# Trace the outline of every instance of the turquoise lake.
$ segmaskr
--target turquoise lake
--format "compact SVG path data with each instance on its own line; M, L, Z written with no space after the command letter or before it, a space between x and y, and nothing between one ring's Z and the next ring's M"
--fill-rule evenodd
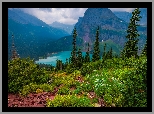
M56 66L56 60L59 59L57 60L62 60L63 64L64 63L66 62L66 58L69 59L71 55L71 51L62 51L64 52L59 52L55 54L51 55L53 56L48 57L45 59L38 59L40 60L34 62L38 63L45 64L53 64L51 65ZM86 54L86 52L82 52L82 56L85 56ZM92 54L90 54L90 58L92 58Z

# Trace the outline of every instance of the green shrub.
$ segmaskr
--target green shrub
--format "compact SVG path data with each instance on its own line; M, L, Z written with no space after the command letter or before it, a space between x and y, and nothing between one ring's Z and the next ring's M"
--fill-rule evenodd
M62 95L64 96L60 95L56 95L54 99L55 100L47 100L47 107L93 107L93 106L90 101L87 97L79 97L76 95Z
M138 59L134 60L133 66L134 68L135 69L131 71L126 73L122 80L124 80L125 87L126 85L125 92L124 91L123 95L125 99L124 106L127 107L146 107L147 105L147 77L146 79L147 73L146 75L147 71L147 61L146 57L141 57ZM131 60L134 58L130 58L129 61L132 62Z
M42 84L38 85L35 83L31 83L28 85L23 86L23 89L20 90L20 95L26 96L27 95L32 92L35 92L33 93L37 92L36 93L39 92L40 89L40 92L52 92L54 89L54 87L48 84Z
M55 86L60 86L61 84L65 85L69 87L74 86L76 83L75 79L74 81L74 76L70 75L64 76L61 75L57 76L59 75L55 75L51 78L53 78L52 85Z
M58 91L58 94L63 95L67 95L71 92L70 91L69 87L65 86L61 87Z
M42 89L38 89L37 88L36 93L42 93L44 91Z
M8 61L8 92L12 92L15 93L19 91L19 90L23 88L23 86L30 84L31 82L35 83L36 82L38 84L47 83L49 79L49 77L45 70L46 69L40 69L39 70L38 65L34 64L34 61L29 59L29 58L24 59L16 58L18 59L13 59L15 60Z

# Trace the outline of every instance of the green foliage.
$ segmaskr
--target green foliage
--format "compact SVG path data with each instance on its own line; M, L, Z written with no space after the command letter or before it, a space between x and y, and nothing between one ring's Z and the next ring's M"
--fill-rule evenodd
M139 8L136 8L132 13L132 18L130 20L129 27L128 25L127 35L126 37L128 40L125 44L124 48L121 54L123 58L126 57L124 58L128 57L128 58L132 56L133 56L137 57L138 55L137 56L138 49L137 44L139 40L139 39L136 38L141 35L138 34L137 26L138 26L140 25L136 23L139 21L140 21L141 16L139 16L140 13Z
M62 95L64 96L60 95L56 95L54 99L55 100L50 101L52 100L47 100L47 107L93 107L93 106L90 101L87 97L79 97L76 95Z
M94 62L100 59L100 57L99 52L100 54L99 45L99 26L96 32L96 39L94 47L94 53L93 51L92 61Z
M59 86L63 84L64 85L68 87L74 86L76 83L77 82L73 79L75 79L75 75L73 74L67 75L63 73L56 73L55 75L54 73L52 77L51 75L52 81L51 85L54 86Z
M140 57L139 59L134 61L134 70L131 71L124 75L126 76L121 79L126 81L124 83L127 89L125 91L124 95L123 95L126 100L125 101L124 106L129 107L131 106L136 107L146 107L147 105L147 76L146 78L147 74L147 60L145 56L144 57Z
M77 65L78 69L80 69L83 63L82 53L80 48L79 48L78 52L77 55L78 53L77 60Z
M142 51L141 55L146 55L147 57L147 39L143 50Z
M73 73L76 69L77 68L74 68L72 64L68 64L70 65L67 65L66 69L64 70L69 74Z
M68 95L70 92L70 88L66 86L61 87L58 91L58 94L63 95Z
M38 67L41 69L45 68L47 72L48 71L53 71L54 70L54 66L45 64L39 63L37 63Z
M58 71L59 70L63 70L64 66L64 65L61 60L55 60L57 61L56 64L56 70Z
M89 42L88 44L88 49L85 56L85 62L84 60L85 63L90 62L90 58L89 51Z
M86 74L90 74L94 71L92 70L97 70L101 69L103 64L102 63L100 59L99 61L87 63L82 65L84 66L81 67L81 73L84 77Z
M28 85L23 86L23 89L20 89L20 95L26 96L27 95L32 92L36 93L35 92L37 93L40 92L44 92L42 91L47 92L52 92L54 88L54 87L48 84L39 84L39 85L35 83L31 83Z
M11 92L15 93L19 91L19 90L23 88L22 87L31 83L31 82L39 84L47 83L49 79L49 75L46 73L45 69L42 69L38 68L38 65L34 64L33 60L28 59L30 58L23 59L17 58L19 59L13 59L15 60L8 61L8 92Z
M98 97L103 97L107 105L107 106L111 106L113 102L116 106L117 107L142 107L147 106L147 80L146 76L147 68L147 60L146 56L143 56L138 59L137 59L133 57L129 58L130 59L123 60L120 58L106 59L108 60L104 61L103 66L101 70L93 70L93 72L86 74L85 78L86 80L84 81L88 82L88 86L93 88ZM83 84L81 84L81 87L84 88ZM85 91L88 91L86 90L82 89ZM91 63L94 64L94 63L95 62Z
M72 46L73 44L73 49L71 53L71 62L73 66L73 68L75 68L77 63L77 57L76 52L77 54L76 41L77 34L76 27L73 32L73 39Z

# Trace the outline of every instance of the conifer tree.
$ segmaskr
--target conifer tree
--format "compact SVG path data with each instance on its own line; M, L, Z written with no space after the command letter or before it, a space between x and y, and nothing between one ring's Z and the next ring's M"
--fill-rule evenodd
M90 62L90 58L89 51L89 42L88 44L88 49L85 56L85 62Z
M147 39L143 50L142 51L141 55L146 55L147 57Z
M67 57L66 60L65 66L67 66L69 63Z
M106 42L104 45L104 49L102 59L103 60L107 59L106 58Z
M92 56L92 60L93 62L99 60L100 59L99 52L100 54L99 45L99 26L96 32L96 38L94 46L94 51Z
M76 27L73 32L73 39L72 46L73 44L73 49L71 53L71 62L73 65L73 67L76 67L77 62L76 58L77 60L76 53L77 53L76 50L77 52L76 45L76 40L77 34Z
M112 46L109 52L109 59L112 59Z
M59 70L59 60L57 58L56 63L56 70Z
M62 70L63 69L63 65L62 61L57 59L56 62L57 60L56 65L56 70Z
M77 65L80 69L81 68L83 60L82 62L82 53L80 48L79 47L77 60Z
M128 40L125 44L124 48L121 54L123 58L126 57L128 58L132 56L138 57L137 52L138 52L138 48L137 46L138 40L139 42L138 36L140 36L138 33L137 26L138 26L140 25L136 22L140 21L141 16L139 16L140 13L139 8L136 8L132 13L132 17L131 17L129 25L127 31L127 35L126 37Z

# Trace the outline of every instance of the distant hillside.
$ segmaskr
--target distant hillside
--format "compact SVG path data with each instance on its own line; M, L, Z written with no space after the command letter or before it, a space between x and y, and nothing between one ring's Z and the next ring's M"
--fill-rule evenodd
M14 9L10 10L9 8L8 13L8 58L9 56L8 60L11 56L11 36L13 33L15 40L15 44L17 51L20 55L20 57L26 57L30 56L32 58L37 58L44 55L49 51L44 49L43 50L42 46L49 42L54 41L64 36L68 36L69 34L63 30L56 28L50 26L45 23L37 18L22 11L18 9Z
M74 30L74 25L69 25L61 23L60 23L56 21L57 22L53 22L53 23L49 25L56 28L59 28L65 31L71 35L73 28Z
M87 44L89 41L90 45L90 49L92 53L93 51L93 47L94 45L96 32L97 26L100 26L99 34L99 38L100 44L101 54L103 51L103 46L105 42L108 44L107 47L109 50L111 46L112 47L115 53L119 54L121 49L122 49L126 41L126 37L127 33L126 31L128 26L128 23L117 17L112 11L107 8L88 8L84 14L84 16L83 17L79 17L78 21L75 25L75 26L77 29L77 36L78 34L77 41L77 46L81 48L83 52L87 50ZM56 41L49 43L54 48L50 48L49 50L54 52L55 51L70 51L72 46L72 36L66 36L68 37L63 37L59 39ZM139 40L139 44L138 45L141 50L143 49L147 36L147 27L145 26L140 26L139 25L138 30L140 34ZM104 42L101 41L103 40Z
M113 12L116 16L125 21L129 23L130 19L132 15L131 13L127 12L121 12L117 11L119 12L115 11L117 12ZM141 13L140 14L142 18L141 19L139 23L142 25L147 25L147 9L145 8L140 8Z
M44 48L47 48L45 49L50 50L50 52L54 52L67 51L72 51L72 44L73 36L65 36L67 37L63 37L57 40L58 41L49 42L49 45L45 45ZM100 55L102 55L104 47L105 42L107 44L106 51L109 51L112 46L114 56L116 54L120 54L120 52L122 48L121 46L115 43L111 40L101 41L100 43ZM77 37L76 42L77 46L77 50L79 48L81 48L83 52L86 52L87 50L87 42L85 46L84 44L85 44L82 38L81 37ZM93 51L94 44L92 44L90 48L90 53L94 52Z

